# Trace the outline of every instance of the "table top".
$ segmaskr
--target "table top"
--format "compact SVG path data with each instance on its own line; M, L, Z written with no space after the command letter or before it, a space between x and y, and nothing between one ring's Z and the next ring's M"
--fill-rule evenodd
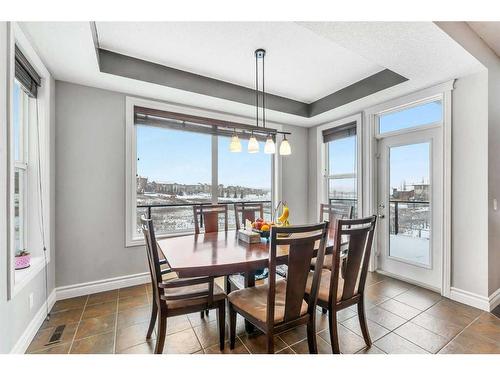
M259 243L249 244L238 239L237 231L220 232L167 238L157 240L159 248L164 255L172 269L181 277L214 276L220 276L243 272L249 272L268 267L269 249L269 243L263 240ZM285 264L288 253L288 245L278 245L277 250L277 264ZM327 244L327 252L332 253L334 245L334 239L330 235Z

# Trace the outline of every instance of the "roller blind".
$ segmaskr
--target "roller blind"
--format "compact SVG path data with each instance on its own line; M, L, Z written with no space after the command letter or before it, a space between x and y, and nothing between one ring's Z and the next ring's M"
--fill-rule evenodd
M229 137L233 135L233 129L236 129L240 138L247 139L250 137L253 126L227 121L196 116L164 111L148 108L138 106L134 106L134 120L136 125L142 125L171 128L175 130L210 134ZM264 142L268 133L275 137L276 130L271 128L267 128L261 131L265 134L254 133L257 140Z
M323 142L326 143L339 139L350 137L356 135L356 122L352 122L344 125L325 130L324 129L322 133L323 137Z
M16 44L15 49L15 77L27 92L30 96L36 98L37 96L38 87L41 86L41 78L33 67L24 55Z

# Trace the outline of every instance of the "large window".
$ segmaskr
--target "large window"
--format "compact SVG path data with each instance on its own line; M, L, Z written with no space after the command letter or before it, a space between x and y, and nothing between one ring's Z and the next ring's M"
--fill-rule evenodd
M323 131L323 140L325 144L326 152L326 172L327 198L329 203L339 207L352 206L353 210L353 215L357 216L357 204L358 200L357 177L357 143L356 122Z
M193 205L207 203L221 203L228 204L228 218L230 227L235 227L234 209L233 202L252 201L264 201L265 215L269 220L271 213L272 179L273 161L272 155L263 154L264 142L259 142L261 152L253 154L247 152L247 140L241 139L243 149L241 153L233 153L229 151L230 138L220 134L193 130L192 127L180 127L173 121L170 126L167 121L163 124L135 124L135 148L136 152L135 165L136 178L134 210L135 223L132 240L139 240L143 237L139 226L141 216L150 214L154 221L156 231L158 235L187 233L194 231Z
M26 245L27 232L26 223L27 223L26 216L27 205L26 205L27 167L28 156L27 153L28 124L29 112L29 98L16 79L13 87L13 139L14 161L14 189L12 198L14 207L14 215L12 224L14 231L14 252L19 253L20 251L27 250Z

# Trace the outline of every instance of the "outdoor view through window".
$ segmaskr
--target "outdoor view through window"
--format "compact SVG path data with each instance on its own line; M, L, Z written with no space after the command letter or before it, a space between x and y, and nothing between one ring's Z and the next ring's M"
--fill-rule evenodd
M252 155L247 152L247 140L242 140L242 153L230 153L229 148L230 138L217 136L216 149L212 149L212 135L157 127L138 125L136 129L137 159L137 168L136 185L137 223L140 223L139 217L149 211L147 206L151 206L151 214L158 234L177 232L186 232L194 230L193 205L203 203L225 203L247 201L265 201L265 216L270 217L271 207L272 173L272 156L263 153L263 143L260 143L260 152ZM228 205L229 227L235 226L233 205ZM212 189L212 172L217 174L218 186ZM212 171L212 157L217 157L217 167ZM139 226L137 226L135 237L141 237Z

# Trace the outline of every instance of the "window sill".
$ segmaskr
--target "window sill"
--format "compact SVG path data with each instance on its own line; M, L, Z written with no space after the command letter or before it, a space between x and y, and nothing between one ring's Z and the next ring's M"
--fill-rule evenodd
M42 256L31 257L31 264L28 268L20 270L14 270L14 283L13 294L14 296L22 290L40 271L44 269L44 257Z

